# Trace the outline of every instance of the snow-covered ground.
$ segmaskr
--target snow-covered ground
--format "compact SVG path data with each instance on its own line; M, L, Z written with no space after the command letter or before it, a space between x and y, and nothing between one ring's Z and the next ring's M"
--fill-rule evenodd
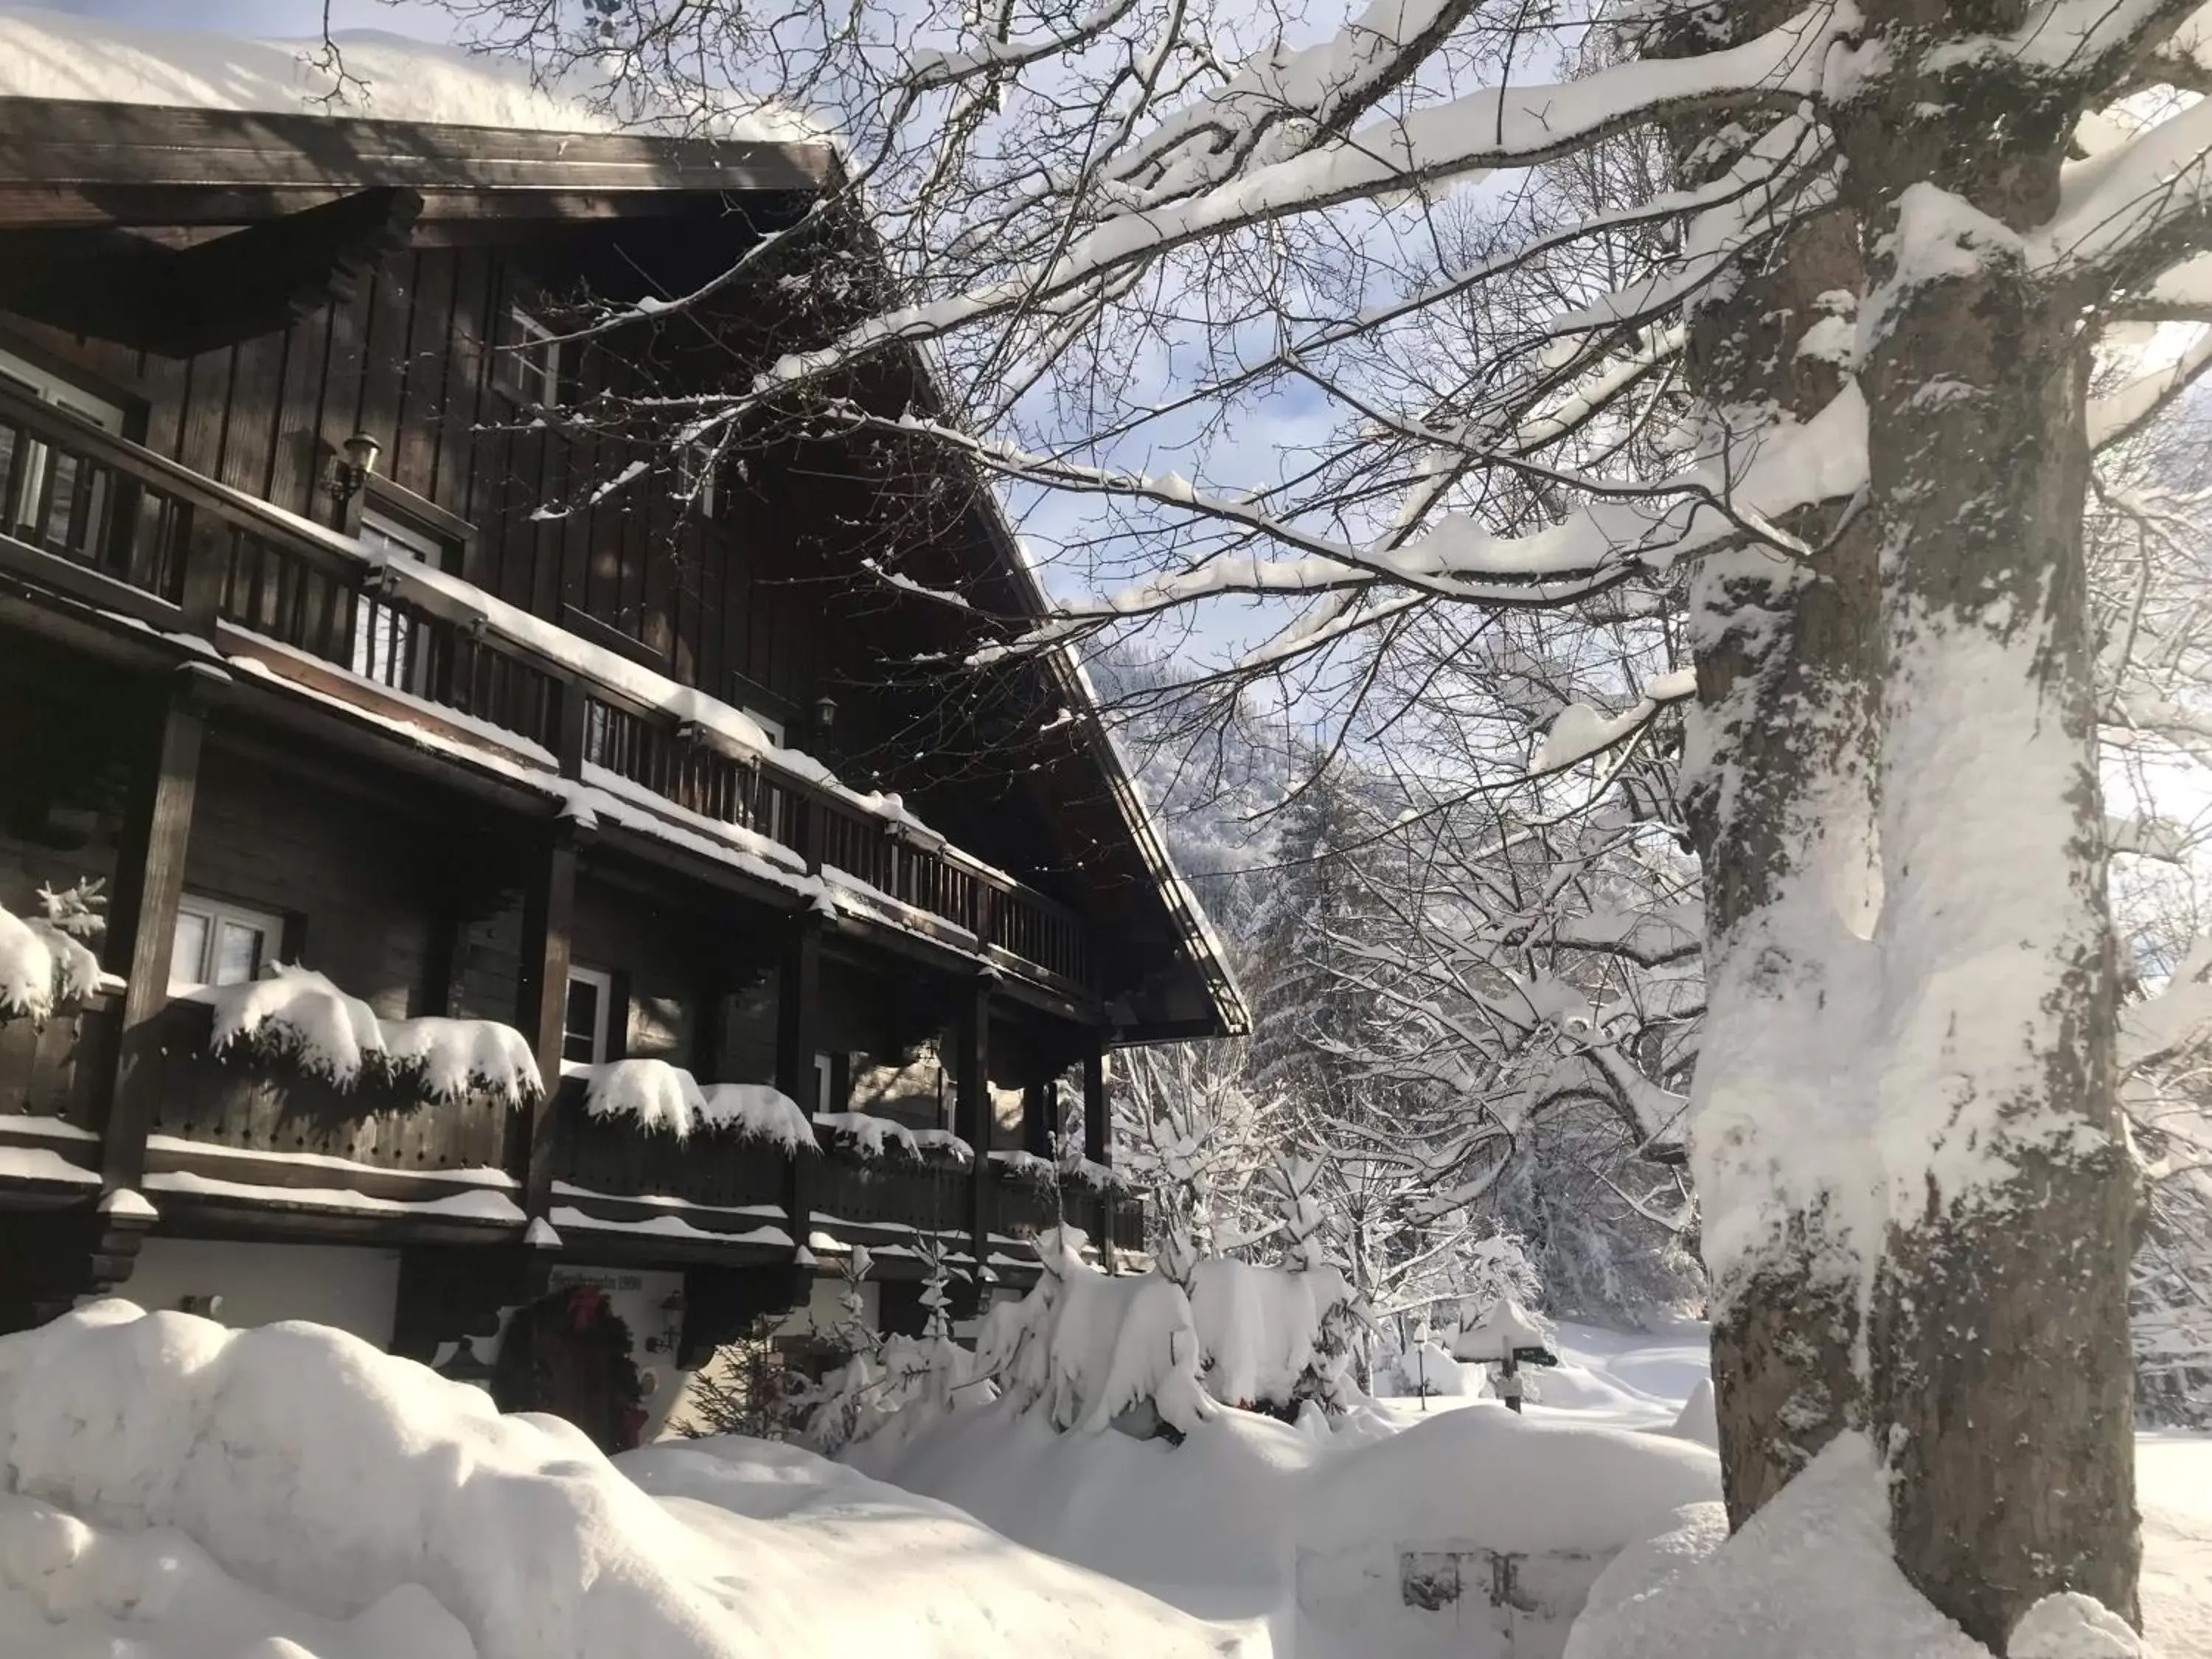
M1235 1659L1239 1642L1121 1583L1017 1545L959 1513L797 1451L745 1442L658 1446L634 1456L625 1479L578 1431L551 1418L499 1416L484 1396L331 1329L292 1323L239 1332L179 1313L151 1315L109 1301L33 1333L0 1339L0 1654L12 1659L1036 1659L1036 1656Z
M0 1654L20 1659L717 1659L773 1651L798 1659L1000 1659L1141 1654L1151 1659L1617 1659L1680 1647L1709 1659L1783 1659L1772 1633L1788 1630L1787 1659L1960 1659L1982 1651L1922 1618L1881 1551L1872 1461L1847 1443L1717 1558L1717 1468L1688 1406L1705 1379L1702 1329L1689 1324L1633 1337L1570 1325L1523 1419L1475 1394L1385 1401L1329 1432L1231 1411L1200 1425L1178 1449L1110 1433L1067 1436L983 1408L836 1463L795 1448L743 1440L659 1443L611 1462L553 1419L497 1416L482 1395L331 1330L290 1324L244 1332L110 1302L0 1345ZM2161 1659L2212 1659L2212 1437L2166 1433L2142 1438L2146 1624ZM1503 1604L1492 1576L1507 1556L1516 1576Z

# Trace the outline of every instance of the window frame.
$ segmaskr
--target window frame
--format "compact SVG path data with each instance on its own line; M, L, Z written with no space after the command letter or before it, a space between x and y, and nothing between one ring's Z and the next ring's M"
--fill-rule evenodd
M606 1062L611 1045L611 1019L616 977L611 971L572 963L568 968L563 1000L563 1021L560 1067L562 1076L581 1075ZM572 1060L566 1052L570 1034L567 1017L567 999L569 989L580 982L592 986L597 992L597 1011L592 1038L592 1057L587 1060Z
M217 981L203 976L212 969L222 925L227 922L253 927L264 942L249 981L277 959L283 948L288 920L282 913L258 909L252 906L186 890L180 897L173 929L169 983L198 987L249 981ZM204 918L207 924L195 977L183 978L176 974L176 931L188 915Z
M525 407L550 408L557 405L562 379L562 354L558 332L520 301L510 301L504 310L501 331L506 337L496 346L495 382L496 388Z
M354 634L346 665L352 673L376 685L419 696L426 694L430 652L421 648L428 642L405 615L393 609L380 592L365 588L356 601ZM386 545L409 552L416 562L444 572L454 569L465 541L380 493L358 505L351 538L366 551L370 550L369 533L374 531ZM380 659L390 672L376 672Z
M54 404L111 434L122 436L129 420L124 406L73 380L0 346L0 376L40 402ZM27 439L19 489L10 493L6 484L15 469L12 454L0 466L0 528L11 535L22 527L43 533L52 514L49 491L60 477L48 478L47 446ZM85 518L91 546L79 550L88 553L100 542L106 515L106 479L102 476L94 480L95 497Z

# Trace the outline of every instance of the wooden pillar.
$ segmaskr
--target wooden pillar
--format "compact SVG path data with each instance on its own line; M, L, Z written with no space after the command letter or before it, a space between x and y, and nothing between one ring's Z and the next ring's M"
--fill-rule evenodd
M821 1048L821 925L810 912L795 920L786 939L779 966L775 1077L777 1089L793 1101L811 1125L817 1103L815 1059ZM811 1178L816 1160L801 1153L792 1156L786 1186L787 1226L796 1251L805 1255L811 1230Z
M1109 1104L1105 1085L1104 1034L1096 1033L1086 1046L1083 1057L1085 1157L1093 1164L1111 1168L1111 1148ZM1114 1235L1116 1207L1114 1192L1110 1188L1101 1193L1099 1210L1103 1232L1096 1242L1107 1272L1115 1270Z
M1111 1165L1111 1152L1109 1109L1106 1089L1103 1038L1102 1035L1093 1037L1083 1056L1085 1157L1101 1165Z
M988 1306L987 1285L996 1277L988 1267L993 1171L989 1153L992 1127L988 1078L989 1059L990 981L980 978L959 996L955 1023L956 1132L974 1149L969 1186L969 1220L975 1267L969 1291L978 1315Z
M1057 1074L1045 1060L1038 1060L1031 1063L1024 1086L1023 1127L1024 1150L1035 1156L1050 1158L1057 1158L1057 1125L1056 1117Z
M578 862L578 831L573 821L563 818L550 825L537 849L536 866L526 881L517 986L517 1026L530 1042L545 1088L527 1124L524 1178L525 1210L535 1220L550 1211L562 1081L562 1063Z
M143 1177L146 1142L158 1091L161 1018L167 1006L168 980L204 730L202 670L180 669L155 718L133 778L119 846L104 946L106 969L125 977L118 1057L105 1123L102 1173L107 1192L137 1188Z

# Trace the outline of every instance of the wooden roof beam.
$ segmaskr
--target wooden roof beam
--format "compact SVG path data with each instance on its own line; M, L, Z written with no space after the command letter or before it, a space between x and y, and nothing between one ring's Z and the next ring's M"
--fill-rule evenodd
M408 188L368 190L179 249L117 229L25 230L10 238L8 259L0 262L0 307L65 330L177 359L283 329L331 302L345 303L384 256L404 247L422 206L421 197Z

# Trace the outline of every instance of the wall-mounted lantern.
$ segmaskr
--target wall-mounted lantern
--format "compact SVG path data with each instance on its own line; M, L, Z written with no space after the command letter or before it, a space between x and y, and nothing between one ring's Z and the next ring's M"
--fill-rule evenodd
M374 471L381 452L380 441L366 432L357 431L345 440L331 456L325 469L324 487L341 506L361 491Z
M816 698L813 708L817 732L827 732L833 727L838 708L836 701L825 690Z

